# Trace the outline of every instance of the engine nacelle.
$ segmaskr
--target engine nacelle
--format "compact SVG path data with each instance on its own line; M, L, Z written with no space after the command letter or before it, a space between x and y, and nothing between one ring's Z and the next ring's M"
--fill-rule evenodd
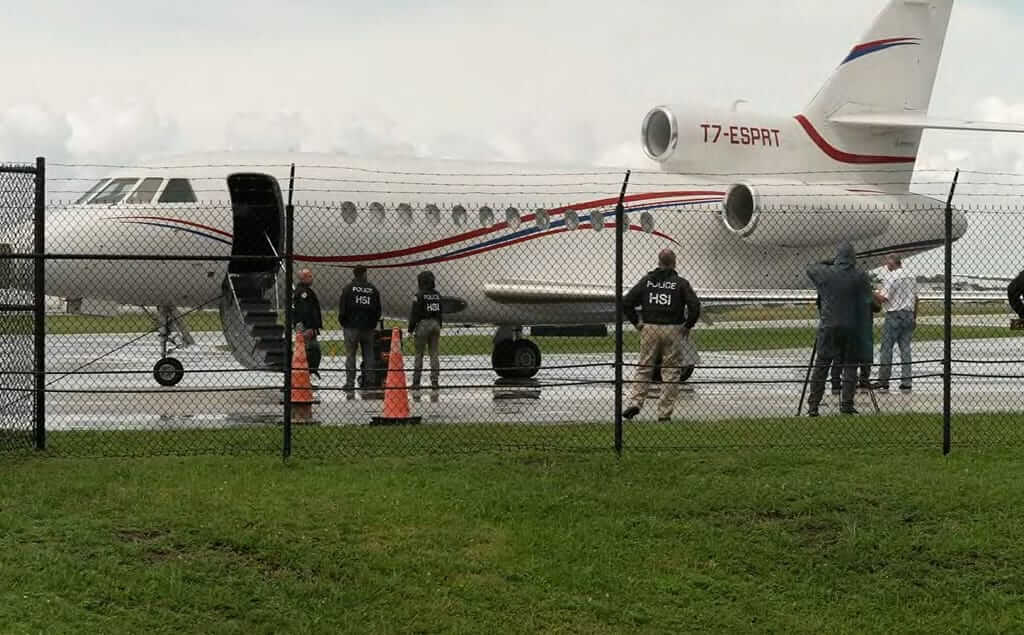
M875 237L888 230L893 212L906 207L907 201L899 195L874 194L869 197L855 190L798 183L768 182L755 184L744 182L734 184L729 187L723 200L721 219L726 230L751 244L786 247L807 247L833 245L845 241L853 242Z
M645 117L642 126L642 147L647 156L669 171L720 171L743 174L746 168L760 172L768 165L776 165L785 154L786 128L792 126L792 121L776 117L704 107L662 106L654 107Z

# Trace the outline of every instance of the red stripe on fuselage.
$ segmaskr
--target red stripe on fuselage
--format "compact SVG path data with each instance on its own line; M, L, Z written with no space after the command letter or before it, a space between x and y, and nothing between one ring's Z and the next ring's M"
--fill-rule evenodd
M499 231L508 228L507 223L501 222L486 228L482 228L417 246L379 253L339 256L315 256L303 257L308 262L352 262L390 259L429 251ZM724 196L724 192L716 191L678 191L674 192L657 192L632 195L624 197L624 202L629 203L681 196ZM556 216L569 211L578 211L597 208L617 204L619 199L615 197L555 208L548 211L550 216ZM535 214L530 214L522 218L521 222L528 222L535 219Z
M479 248L475 250L447 256L439 256L412 262L377 265L366 265L368 269L385 269L427 265L457 260L535 239L585 229L592 229L592 225L583 222L576 230L565 228L560 228L526 236L502 243ZM668 235L658 232L652 232L652 235L669 240L675 244L680 244ZM296 256L294 260L313 261L311 257L302 257ZM630 229L634 231L643 231L642 227L631 225ZM603 227L614 228L614 223L606 223Z

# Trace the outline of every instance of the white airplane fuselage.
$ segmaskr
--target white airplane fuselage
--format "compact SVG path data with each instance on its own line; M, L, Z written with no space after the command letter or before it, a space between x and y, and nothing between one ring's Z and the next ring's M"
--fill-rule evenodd
M419 270L433 270L443 294L463 299L467 306L454 320L495 324L549 324L603 322L609 319L608 304L507 304L494 301L484 292L487 285L510 279L557 285L613 286L615 278L614 212L624 171L591 169L555 171L521 165L417 161L398 164L309 155L250 158L217 156L182 158L181 164L200 167L172 167L122 171L110 177L187 176L193 180L202 203L75 205L51 211L48 221L48 251L52 253L229 257L235 234L227 178L228 174L261 172L274 175L287 199L287 163L295 161L294 224L295 267L311 267L322 302L333 309L354 265L367 265L370 279L381 289L385 315L406 316ZM778 209L794 222L792 236L760 244L729 229L722 220L722 200L729 185L722 180L651 172L631 174L624 203L630 227L624 237L624 275L627 286L653 268L657 251L668 246L678 252L680 273L700 289L762 289L807 287L804 269L810 263L832 255L845 234L828 228L845 226L856 210L842 209L834 194L800 202L802 213ZM89 297L136 305L199 306L219 296L227 262L70 260L47 262L47 293L70 297ZM846 205L857 204L881 221L870 235L852 236L868 267L876 266L885 253L911 254L935 246L943 237L942 203L912 194L846 192ZM793 183L782 189L804 193L835 187ZM379 175L378 170L429 175ZM227 159L245 167L224 166ZM958 235L965 229L958 215Z

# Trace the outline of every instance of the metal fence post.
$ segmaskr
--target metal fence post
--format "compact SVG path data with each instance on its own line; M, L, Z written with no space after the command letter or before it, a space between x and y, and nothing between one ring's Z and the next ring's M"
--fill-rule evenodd
M45 284L45 158L37 156L35 173L34 230L34 325L34 360L35 418L34 441L37 450L46 450L46 369L45 346L46 341Z
M951 352L952 330L952 249L953 238L952 217L952 202L959 176L957 169L951 186L945 210L945 243L944 266L944 340L943 363L943 455L949 455L951 448L951 385L952 371Z
M623 295L623 248L625 225L624 199L628 185L631 171L626 171L615 212L616 224L615 267L615 300L616 304L615 359L614 367L615 373L615 395L614 404L615 412L614 416L615 428L615 450L617 455L621 457L623 446L622 392L623 390L623 320L624 316Z
M294 212L293 201L295 166L293 163L290 168L288 195L288 201L285 208L286 225L285 230L286 239L285 250L285 288L284 292L285 316L284 369L284 418L283 458L287 459L292 453L292 407L291 400L294 329L294 321L292 295L293 278L294 236Z

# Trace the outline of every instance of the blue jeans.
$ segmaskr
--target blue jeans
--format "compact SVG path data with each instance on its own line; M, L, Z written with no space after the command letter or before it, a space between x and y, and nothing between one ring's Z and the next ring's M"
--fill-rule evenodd
M881 341L878 379L879 383L885 385L889 383L892 369L893 346L898 345L900 350L901 362L901 386L908 387L912 386L912 370L911 341L915 326L915 317L913 311L891 311L886 314L883 326Z

